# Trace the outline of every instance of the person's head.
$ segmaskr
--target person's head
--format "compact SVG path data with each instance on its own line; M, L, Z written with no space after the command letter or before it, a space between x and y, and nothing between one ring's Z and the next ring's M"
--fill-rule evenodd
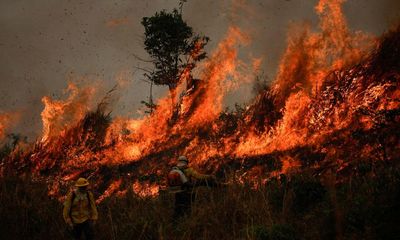
M79 178L75 183L75 187L77 187L78 191L82 192L86 191L89 184L88 180L84 178Z
M182 168L184 168L188 166L189 162L187 158L185 157L187 156L181 156L178 158L177 167Z

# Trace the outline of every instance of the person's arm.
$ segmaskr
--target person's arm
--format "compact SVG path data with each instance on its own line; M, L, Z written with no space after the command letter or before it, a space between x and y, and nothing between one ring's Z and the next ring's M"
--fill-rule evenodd
M210 175L202 174L198 172L192 168L188 168L187 171L187 175L188 175L193 178L197 180L205 180L210 179L213 177Z
M64 220L67 224L71 226L73 224L72 221L70 214L71 207L72 203L72 192L70 192L67 196L65 202L64 201L63 216Z
M96 221L98 218L98 213L96 205L93 194L90 191L89 193L89 198L91 210L91 220Z

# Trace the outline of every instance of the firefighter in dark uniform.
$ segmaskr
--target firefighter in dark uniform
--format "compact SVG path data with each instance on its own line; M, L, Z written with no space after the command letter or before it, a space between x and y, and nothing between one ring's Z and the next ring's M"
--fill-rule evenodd
M170 192L175 194L174 219L178 219L186 214L190 212L192 203L195 199L195 193L192 191L195 185L194 183L196 182L200 185L204 185L204 183L210 182L208 183L214 182L214 176L199 173L195 170L188 166L190 161L184 156L180 156L178 159L177 166L173 167L168 176L168 183L170 188Z

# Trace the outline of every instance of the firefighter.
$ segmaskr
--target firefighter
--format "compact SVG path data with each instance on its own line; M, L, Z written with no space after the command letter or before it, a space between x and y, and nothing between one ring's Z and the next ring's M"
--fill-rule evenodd
M89 240L93 239L93 226L98 217L97 209L93 194L88 190L89 183L87 179L83 178L79 178L75 183L76 188L68 194L64 203L63 214L64 219L71 231L74 239L80 239L83 232L84 236L85 234L85 239Z
M176 220L190 212L191 208L191 204L195 199L195 192L191 190L196 186L203 185L207 185L213 182L214 178L212 175L207 175L199 173L195 170L188 166L189 162L185 156L180 156L178 159L177 166L173 167L168 176L168 181L170 188L170 192L175 194L174 219Z

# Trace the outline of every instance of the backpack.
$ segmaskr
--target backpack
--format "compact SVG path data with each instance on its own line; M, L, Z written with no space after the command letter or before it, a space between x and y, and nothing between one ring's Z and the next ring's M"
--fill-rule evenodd
M173 167L171 171L169 172L168 177L168 183L169 187L181 187L185 184L188 183L188 179L182 170L177 167Z
M72 205L74 200L76 196L76 195L75 191L72 191L71 202L71 206L69 210L69 215L72 219L71 215L72 211ZM92 203L91 203L89 195L89 191L86 191L86 196L88 201L88 205L91 206Z

